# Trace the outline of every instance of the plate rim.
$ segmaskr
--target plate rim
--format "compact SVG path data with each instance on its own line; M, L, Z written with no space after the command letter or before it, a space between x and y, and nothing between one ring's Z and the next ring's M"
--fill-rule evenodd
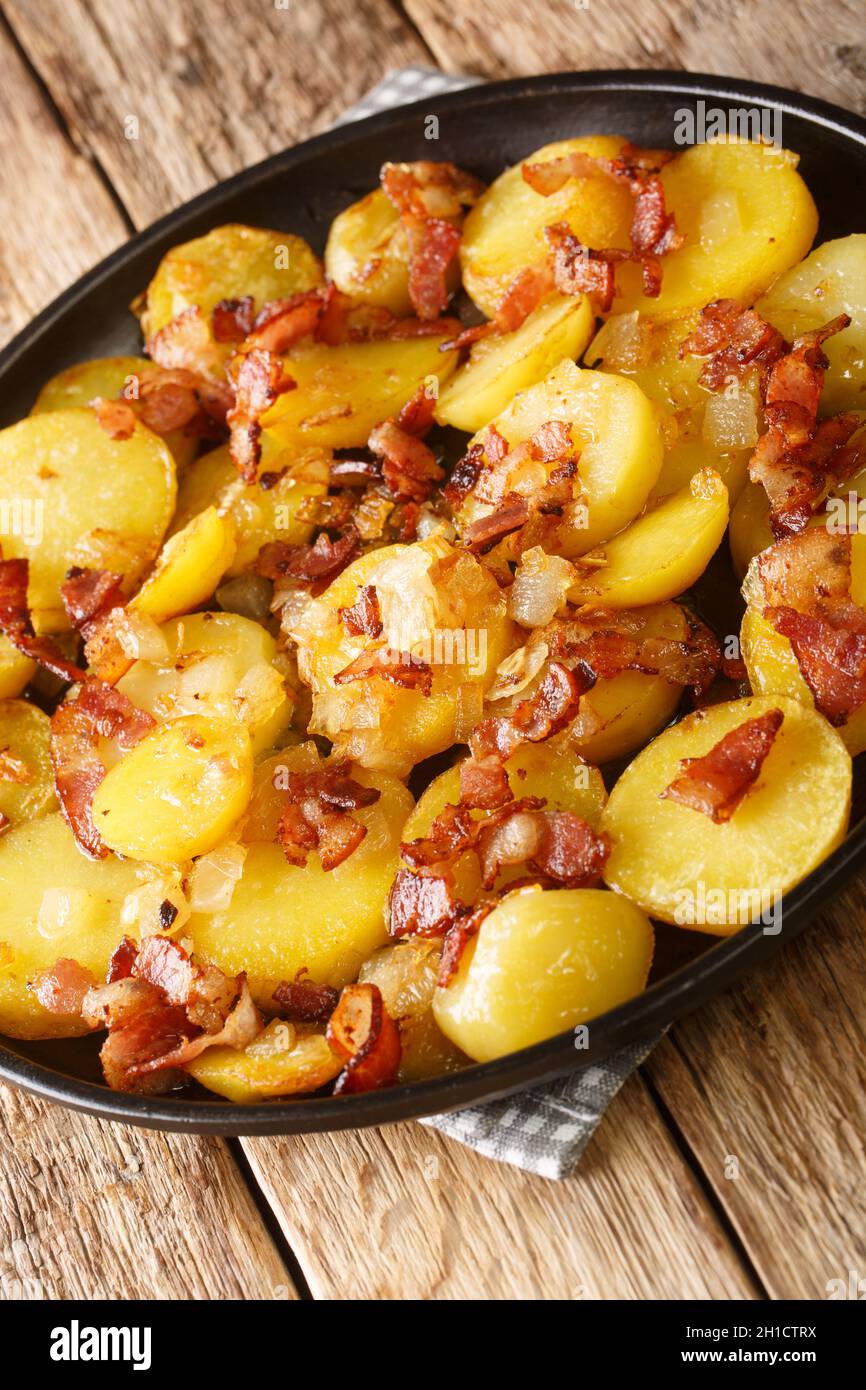
M11 1051L0 1037L0 1079L51 1102L107 1119L165 1131L240 1136L333 1131L416 1119L504 1097L598 1063L638 1036L650 1037L730 986L739 975L770 957L788 941L799 935L866 861L866 817L850 830L842 844L783 900L783 930L775 937L755 925L720 940L700 957L672 972L640 995L593 1020L603 1036L584 1052L577 1051L570 1031L492 1062L476 1063L456 1072L355 1097L319 1097L241 1105L225 1100L186 1100L116 1092ZM731 77L669 69L593 69L542 74L481 83L395 107L335 127L267 157L208 188L128 238L41 309L0 352L0 382L37 337L131 257L162 241L174 228L218 206L231 196L321 153L388 128L425 111L433 100L438 110L477 109L513 96L544 97L555 93L631 91L769 104L866 148L866 119L824 100L780 86Z

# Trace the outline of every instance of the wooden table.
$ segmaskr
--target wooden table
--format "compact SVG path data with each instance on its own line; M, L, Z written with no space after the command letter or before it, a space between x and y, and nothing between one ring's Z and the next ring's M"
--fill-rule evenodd
M806 936L737 988L676 1028L615 1101L574 1179L560 1185L495 1166L415 1123L357 1134L237 1142L162 1135L87 1119L0 1087L0 1121L6 1142L0 1185L0 1289L39 1279L45 1298L700 1298L825 1297L828 1280L866 1274L866 1059L866 964L863 951L864 887L858 885ZM494 77L570 68L673 66L772 80L866 111L866 69L860 0L787 0L782 18L777 0L717 0L713 7L676 0L560 0L405 0L199 0L3 0L0 30L0 176L4 192L2 334L5 339L60 290L134 231L223 177L326 126L390 69L415 62Z

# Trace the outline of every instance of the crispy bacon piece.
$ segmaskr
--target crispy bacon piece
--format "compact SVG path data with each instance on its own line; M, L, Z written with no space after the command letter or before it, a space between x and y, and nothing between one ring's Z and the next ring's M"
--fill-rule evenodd
M790 449L807 443L813 436L828 360L822 349L823 342L847 328L851 321L849 314L842 314L819 329L804 334L796 339L791 349L777 360L771 368L764 393L765 413L770 427L780 433L786 446Z
M433 487L444 475L431 450L424 442L392 420L387 420L374 428L368 439L368 446L371 452L382 459L381 472L382 478L389 491L397 500L421 502L427 500Z
M426 837L403 843L400 848L403 859L414 868L422 868L445 864L455 859L466 849L474 846L477 834L479 823L472 815L470 805L462 803L458 805L449 802L435 818Z
M75 566L70 569L60 591L65 611L72 625L86 641L92 636L100 621L114 608L124 608L126 600L122 590L122 576L111 571L87 569Z
M209 322L196 304L184 310L147 341L147 352L156 364L170 373L181 371L190 374L185 378L173 377L173 385L185 381L187 385L194 382L196 395L202 408L210 418L220 424L225 424L227 413L232 404L232 390L225 376L224 352L221 346L214 340Z
M131 978L133 974L133 969L138 953L138 944L129 937L125 935L113 952L109 960L106 978L107 983L111 984L124 979Z
M500 758L495 754L490 754L482 758L468 757L461 762L459 772L460 802L464 807L492 810L498 809L514 798L507 774Z
M278 355L283 354L298 341L313 334L332 305L334 294L332 286L324 286L302 292L288 298L268 302L256 318L248 336L248 345Z
M611 848L610 841L604 833L596 833L584 819L569 811L544 811L541 838L529 866L561 885L574 888L591 886L600 877Z
M715 392L732 378L739 379L751 368L758 367L765 371L785 352L785 338L753 309L743 307L734 299L720 299L712 302L703 309L694 329L683 341L678 350L678 356L694 355L708 358L700 373L699 382Z
M385 163L380 174L382 188L391 203L398 211L407 236L409 253L409 296L414 310L421 320L433 321L442 313L448 302L447 269L455 259L460 242L460 230L452 220L477 199L483 187L477 180L449 162L418 161L414 163Z
M531 863L540 846L543 832L542 799L535 797L526 797L513 801L478 824L476 846L484 889L491 889L502 869Z
M152 716L134 706L127 696L100 681L84 677L78 696L59 705L51 719L50 750L56 789L62 812L80 847L92 858L104 858L108 852L92 820L92 798L105 775L105 768L97 752L99 738L115 739L123 749L130 749L156 725Z
M186 433L208 436L214 434L216 427L224 421L226 404L221 395L219 409L215 420L212 388L189 370L181 368L169 370L155 365L142 371L138 379L137 396L132 398L122 394L143 424L160 434L183 428Z
M81 668L67 659L54 641L49 636L37 636L33 630L27 598L29 575L29 562L26 558L0 560L0 630L18 650L47 669L64 681L75 682L84 678L85 674Z
M581 695L591 688L595 680L593 673L579 662L572 671L559 662L551 662L544 677L532 695L520 703L510 716L490 716L480 722L472 732L470 746L473 756L480 759L493 753L505 761L524 742L541 742L563 728L576 714Z
M855 414L841 414L814 424L811 436L799 445L788 446L782 429L772 426L760 438L749 462L750 480L763 484L770 506L771 529L777 540L806 530L813 514L835 486L860 468L866 460L866 432L857 440L851 440L861 423ZM792 423L796 417L802 422L804 416L786 416L785 431L800 428Z
M646 252L629 251L617 248L593 249L582 244L565 221L545 227L544 232L551 253L554 284L565 295L587 294L594 301L599 311L605 313L610 312L615 294L615 267L621 263L634 262L642 265L644 293L649 297L658 297L661 286L661 270L658 257Z
M458 461L453 470L448 482L442 490L443 497L454 508L458 507L468 495L473 492L484 467L485 447L481 442L471 446L465 455Z
M597 678L610 678L628 670L661 676L672 682L692 689L697 698L704 693L717 673L722 659L718 642L713 633L693 615L688 615L688 636L682 640L644 635L646 620L641 611L615 611L598 609L557 621L548 631L548 647L551 658L569 664L579 662L589 668Z
M364 786L349 776L350 762L343 761L302 773L290 773L288 779L288 799L278 822L277 838L289 862L300 866L305 865L309 851L317 850L324 870L330 872L350 856L365 837L367 829L348 813L375 804L381 794L378 789Z
M212 329L214 338L218 343L242 342L252 330L255 317L253 297L248 295L240 298L221 299L215 306L212 312Z
M346 1063L334 1086L334 1094L357 1094L385 1087L396 1083L401 1057L401 1045L398 1027L387 1011L378 987L370 982L347 985L341 992L339 1001L328 1023L326 1037L333 1050Z
M532 514L529 499L512 493L496 506L493 511L471 523L464 532L464 541L467 547L473 554L484 555L492 549L506 536L521 529L527 522Z
M450 876L427 872L416 873L407 868L401 868L397 873L389 895L388 909L389 931L392 936L399 937L410 934L425 937L441 936L466 908L454 898Z
M338 685L375 676L401 688L419 690L426 695L431 693L433 674L430 664L408 653L404 653L382 646L367 649L333 677L334 683Z
M285 372L278 356L262 348L254 347L243 355L238 368L235 383L235 402L226 417L230 430L229 449L238 471L247 484L255 483L261 456L261 418L282 394L296 387L296 382Z
M824 618L802 614L789 607L766 607L763 613L781 635L789 639L804 679L812 694L816 706L834 726L844 725L853 711L866 702L866 614L860 631L853 631L847 626L835 626Z
M342 537L333 542L323 531L313 544L290 545L279 541L266 544L259 552L256 563L257 572L274 581L288 579L311 585L330 583L357 556L359 539L357 531L351 526Z
M396 420L397 426L407 434L420 438L424 437L433 425L437 399L423 382L401 409Z
M680 760L682 771L661 794L662 799L670 799L702 813L718 824L728 822L758 778L763 764L783 723L783 712L772 708L763 715L746 721L728 733L704 756Z
M97 397L92 404L99 426L114 440L125 440L131 437L134 432L136 423L136 415L130 404L126 400Z
M537 268L527 267L520 271L508 287L490 320L464 329L453 339L443 344L440 350L461 350L490 335L499 335L516 331L553 288L554 282L551 267L546 265Z
M478 932L484 920L496 905L495 900L480 902L471 912L461 916L449 927L444 936L437 977L437 986L444 989L448 987L458 970L464 953L470 941Z
M30 986L43 1008L53 1013L65 1015L77 1015L81 1013L84 999L87 993L97 982L91 971L69 958L60 958L49 968L38 972Z
M272 997L279 1007L280 1014L293 1022L310 1023L326 1023L334 1011L339 1000L339 991L325 984L318 984L308 978L308 971L303 967L292 981L281 981L276 988Z
M356 636L364 635L373 638L378 638L383 630L382 616L377 591L374 585L359 586L357 599L353 605L339 609L339 615L348 632Z

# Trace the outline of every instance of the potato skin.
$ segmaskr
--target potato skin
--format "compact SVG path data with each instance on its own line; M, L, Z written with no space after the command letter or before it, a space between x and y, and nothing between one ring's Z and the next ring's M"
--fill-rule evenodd
M0 494L7 497L26 496L42 504L42 540L33 541L19 531L0 535L4 558L27 557L30 562L29 598L35 627L40 631L67 631L70 625L60 598L60 587L71 564L120 572L129 590L139 580L157 553L174 508L176 492L175 462L165 442L138 422L129 439L113 440L101 427L92 409L71 408L34 415L0 432Z
M388 941L383 909L398 866L398 847L404 825L414 803L410 793L396 778L354 767L351 775L363 784L381 789L379 801L351 814L368 828L367 836L345 862L326 874L314 852L304 867L289 865L280 847L265 837L272 836L278 807L269 805L267 781L277 767L298 771L317 764L315 745L309 743L282 751L260 769L242 841L247 844L247 856L229 907L221 912L194 914L185 929L199 958L213 962L228 973L247 971L252 994L260 1008L273 1011L273 992L280 980L293 979L304 968L314 981L339 987L357 978L363 960Z
M108 961L123 932L121 915L124 899L140 885L139 865L111 857L96 863L81 854L65 821L57 812L14 827L0 838L0 1032L8 1036L29 1039L80 1036L88 1031L80 1018L55 1014L44 1009L28 986L38 972L50 968L60 958L72 958L91 971L99 981L104 980ZM68 922L47 936L38 929L44 893L58 889L69 896L71 909Z
M772 910L774 894L780 896L796 885L839 845L847 830L851 798L851 759L839 735L819 713L782 694L751 696L699 710L663 732L633 760L613 788L601 824L614 843L604 872L605 882L656 918L683 927L723 936L736 931L751 917L741 915L741 904L760 903L762 910ZM681 770L681 759L703 756L734 728L773 709L780 709L785 717L755 783L727 822L716 824L707 815L661 795Z
M507 897L485 919L478 934L467 947L454 980L444 989L437 989L433 1006L434 1017L445 1035L477 1062L488 1061L537 1043L591 1019L643 991L653 955L654 934L650 921L635 905L624 898L600 889L566 889L554 891L518 890Z

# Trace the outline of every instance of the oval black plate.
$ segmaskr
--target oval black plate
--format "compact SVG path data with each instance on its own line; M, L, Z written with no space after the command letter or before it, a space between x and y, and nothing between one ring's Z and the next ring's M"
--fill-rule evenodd
M84 358L139 351L138 330L126 307L147 283L167 248L229 220L263 225L300 234L321 251L333 215L376 184L384 160L446 157L488 180L544 143L579 134L618 132L644 146L672 147L677 113L703 100L709 108L768 108L781 114L783 144L801 154L800 168L820 210L819 241L863 229L852 225L852 189L866 183L866 122L834 106L776 87L709 76L668 72L613 71L549 75L487 85L429 99L340 128L271 158L213 188L131 240L46 308L0 355L0 426L12 423L28 411L41 385L56 372ZM783 902L783 932L770 936L755 926L709 946L709 938L668 928L659 941L669 969L687 953L704 952L668 973L641 996L592 1022L590 1049L576 1052L571 1032L489 1064L473 1065L458 1073L353 1098L326 1097L241 1107L213 1099L148 1098L118 1093L84 1078L93 1064L90 1042L19 1043L6 1039L0 1049L0 1077L65 1106L153 1128L217 1134L272 1134L329 1130L380 1124L465 1106L539 1084L603 1057L692 1010L802 931L866 860L866 825L855 800L856 815L844 844ZM439 145L426 140L424 118L433 106L439 119Z

